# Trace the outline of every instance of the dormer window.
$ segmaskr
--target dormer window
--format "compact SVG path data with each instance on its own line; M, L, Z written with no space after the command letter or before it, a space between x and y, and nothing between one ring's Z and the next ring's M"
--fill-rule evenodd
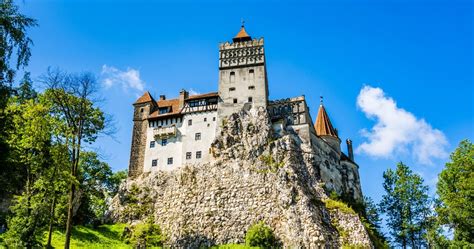
M169 107L162 107L164 108L159 108L159 114L164 114L169 112Z

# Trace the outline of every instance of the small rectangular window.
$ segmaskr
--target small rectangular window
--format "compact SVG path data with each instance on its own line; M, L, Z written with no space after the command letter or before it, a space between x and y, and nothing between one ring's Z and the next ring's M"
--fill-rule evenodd
M188 126L191 126L192 124L192 120L190 118L188 121Z
M254 90L255 88L255 86L249 86L248 89L250 90Z
M233 100L234 105L236 102L237 104L237 99L236 98L234 99Z
M235 91L237 89L235 87L231 87L230 89L229 87L229 91Z
M216 117L213 117L213 121L216 121Z
M192 156L192 153L190 152L186 152L186 160L190 160Z
M154 148L155 146L155 141L150 141L150 148Z
M173 164L173 158L172 157L167 159L167 164L169 165Z
M202 152L201 151L197 151L196 154L196 158L199 159L202 157Z
M157 165L158 160L157 159L153 159L152 162L152 167L158 166Z
M195 133L195 140L201 140L201 133Z
M253 102L253 98L252 97L248 97L248 102Z
M204 122L207 122L207 118L204 118Z
M161 145L164 146L166 146L168 142L167 139L162 139L161 141Z

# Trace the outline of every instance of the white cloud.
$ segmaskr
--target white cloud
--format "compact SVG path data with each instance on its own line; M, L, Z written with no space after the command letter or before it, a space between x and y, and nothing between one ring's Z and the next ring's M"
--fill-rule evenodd
M189 90L189 95L198 95L201 93L197 91L196 91L192 88L190 89Z
M365 129L361 131L362 135L368 139L357 148L357 152L366 154L377 157L389 157L395 154L404 153L408 152L419 162L423 164L432 164L432 158L444 158L447 156L446 147L448 143L446 137L440 130L434 129L424 119L420 119L411 113L397 106L396 102L391 98L386 96L382 89L369 86L365 86L361 90L357 99L357 106L364 112L367 117L376 121L376 124L372 127L370 131Z
M143 92L145 83L140 79L140 72L135 69L129 68L128 67L126 71L122 71L112 66L103 65L101 73L102 82L107 89L115 85L121 85L126 92L129 88L137 90Z

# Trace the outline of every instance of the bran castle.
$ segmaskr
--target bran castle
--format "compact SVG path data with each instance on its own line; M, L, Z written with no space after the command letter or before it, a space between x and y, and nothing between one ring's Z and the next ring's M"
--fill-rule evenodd
M319 154L318 176L328 189L356 200L362 199L358 168L353 156L351 140L347 139L347 155L341 151L341 141L336 130L332 124L321 100L315 123L311 118L308 106L304 96L272 101L268 99L269 94L264 47L264 38L252 39L243 26L231 42L226 42L219 45L219 77L218 92L191 95L183 89L179 94L179 98L167 99L165 95L161 95L155 100L148 91L134 103L133 128L129 173L129 177L133 178L148 172L174 170L187 164L199 164L212 161L211 145L218 134L220 125L232 113L264 107L268 111L275 136L290 132L296 136L300 142L309 146Z

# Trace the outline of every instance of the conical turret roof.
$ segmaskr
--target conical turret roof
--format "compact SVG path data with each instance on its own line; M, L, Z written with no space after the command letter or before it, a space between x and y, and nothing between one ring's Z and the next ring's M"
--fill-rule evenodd
M328 115L323 104L321 103L319 107L318 113L315 124L315 129L318 136L329 136L338 137L337 131L334 129L332 125Z
M251 36L246 32L244 25L242 25L240 30L237 34L233 39L233 42L238 42L247 41L251 40Z

